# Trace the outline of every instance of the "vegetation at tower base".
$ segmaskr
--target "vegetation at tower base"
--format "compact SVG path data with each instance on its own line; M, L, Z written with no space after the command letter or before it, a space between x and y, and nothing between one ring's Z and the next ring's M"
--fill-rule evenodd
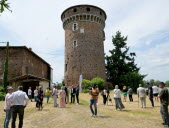
M90 91L89 90L94 86L92 85L97 84L99 89L99 90L103 90L103 89L105 85L104 84L105 82L102 78L97 77L93 78L90 82L90 80L83 79L82 82L82 92L86 93Z
M143 83L143 78L147 75L143 75L139 74L140 67L139 69L137 66L137 64L135 64L135 58L136 54L134 52L128 53L129 51L129 47L127 47L127 42L126 44L127 39L128 38L123 36L122 37L121 32L117 31L115 36L112 37L112 41L115 48L114 49L109 51L110 52L110 56L106 55L105 60L106 58L106 70L107 80L108 82L112 82L113 85L119 85L119 87L121 90L123 86L128 86L132 87L135 92L138 86L138 85Z
M4 101L5 99L5 94L6 96L5 90L0 84L0 101Z
M12 12L10 9L9 3L7 3L7 0L0 0L0 13L3 13L5 9L5 8Z

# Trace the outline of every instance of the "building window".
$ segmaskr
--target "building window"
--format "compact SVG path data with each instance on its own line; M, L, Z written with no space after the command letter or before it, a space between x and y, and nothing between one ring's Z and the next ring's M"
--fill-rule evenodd
M65 73L67 70L67 64L65 64Z
M87 11L90 11L90 8L86 8Z
M76 31L78 28L78 24L76 23L74 23L72 27L73 31Z
M73 12L77 12L77 9L75 8L74 7Z
M100 14L102 17L102 12L100 10Z
M73 47L77 47L77 41L75 41L77 40L73 41Z

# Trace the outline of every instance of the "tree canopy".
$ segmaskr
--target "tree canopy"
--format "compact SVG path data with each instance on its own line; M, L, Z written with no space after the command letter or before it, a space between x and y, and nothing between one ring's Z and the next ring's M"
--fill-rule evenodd
M123 36L122 37L121 32L117 31L115 36L112 37L112 42L115 48L114 49L109 51L110 52L110 56L106 55L105 60L106 58L106 67L107 81L112 82L114 86L115 85L119 85L120 89L121 88L124 86L129 86L136 90L136 89L140 83L143 83L143 78L146 76L139 74L140 67L139 69L137 66L137 64L135 64L135 59L136 55L134 52L130 52L129 54L129 47L127 47L127 42L126 44L127 39L128 38Z

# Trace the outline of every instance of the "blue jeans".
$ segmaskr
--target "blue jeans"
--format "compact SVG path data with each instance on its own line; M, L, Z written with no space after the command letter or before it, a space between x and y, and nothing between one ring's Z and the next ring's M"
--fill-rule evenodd
M97 110L96 99L92 98L90 100L90 109L93 115L97 115ZM95 112L94 110L93 110L92 105L94 105Z
M47 97L47 104L49 101L50 95L45 96Z
M10 110L6 110L6 116L4 122L4 128L8 128L9 123L12 115L12 109L8 109Z
M34 100L36 103L37 99L37 96L34 96Z

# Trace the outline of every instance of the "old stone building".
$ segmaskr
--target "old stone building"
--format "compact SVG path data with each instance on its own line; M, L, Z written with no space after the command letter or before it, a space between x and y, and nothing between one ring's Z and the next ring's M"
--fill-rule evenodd
M106 78L105 71L104 47L103 43L105 39L104 26L105 28L106 13L101 8L91 5L76 5L78 6L73 6L67 9L62 13L61 18L65 32L65 72L64 76L65 82L69 86L73 85L74 84L78 84L79 78L81 74L83 75L83 79L87 79L90 80L95 77L100 77L104 79Z
M44 90L45 89L48 87L49 87L51 79L51 72L52 70L50 65L40 57L36 54L30 49L29 49L25 46L10 46L9 49L9 59L8 78L10 83L10 85L11 83L16 90L18 85L23 85L24 89L24 91L27 91L29 86L31 86L33 90L34 90L36 86L42 85ZM2 81L4 69L4 65L6 56L6 47L0 47L0 85L2 85Z

